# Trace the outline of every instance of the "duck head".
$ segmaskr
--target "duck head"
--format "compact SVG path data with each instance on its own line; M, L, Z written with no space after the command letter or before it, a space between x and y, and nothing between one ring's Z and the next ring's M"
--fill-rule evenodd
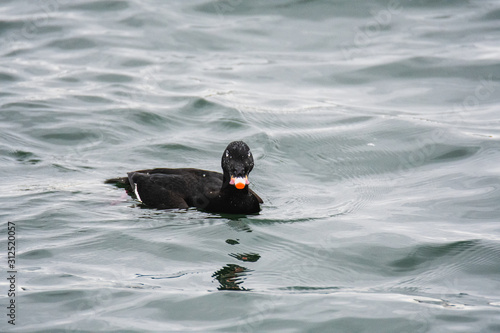
M227 146L222 157L221 164L223 171L223 186L234 186L235 188L240 190L247 189L249 183L248 176L254 166L254 162L252 154L247 144L242 141L234 141Z

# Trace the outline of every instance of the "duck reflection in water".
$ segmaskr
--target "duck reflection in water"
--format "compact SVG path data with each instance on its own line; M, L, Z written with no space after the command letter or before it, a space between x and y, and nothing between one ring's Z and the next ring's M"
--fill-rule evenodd
M247 273L251 271L247 268L239 265L233 264L228 264L223 267L212 275L220 284L217 290L242 290L240 291L250 290L241 286ZM237 254L231 253L230 256L237 259L242 261L255 262L260 259L260 255L255 253L241 254Z
M228 264L215 272L212 276L219 281L220 285L219 284L218 290L243 290L241 291L248 290L239 285L243 282L242 276L245 276L247 271L250 271L246 268L235 264Z

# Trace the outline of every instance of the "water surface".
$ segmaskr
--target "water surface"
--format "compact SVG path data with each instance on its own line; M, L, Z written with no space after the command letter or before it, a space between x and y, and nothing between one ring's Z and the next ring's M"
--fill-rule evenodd
M3 313L1 331L59 332L155 332L160 331L251 332L500 332L500 124L498 113L500 106L500 4L496 1L223 1L63 1L9 1L0 5L0 173L2 180L0 221L6 243L8 221L15 222L17 242L16 326L9 325ZM188 211L146 209L103 180L135 170L156 167L193 167L219 171L222 151L232 140L245 140L253 150L255 165L250 185L266 201L259 216L231 216ZM8 284L3 278L1 298L6 313ZM4 249L2 265L5 277L8 269Z

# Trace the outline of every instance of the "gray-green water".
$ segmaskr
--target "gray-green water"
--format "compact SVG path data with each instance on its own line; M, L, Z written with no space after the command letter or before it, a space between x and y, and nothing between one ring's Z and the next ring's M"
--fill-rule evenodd
M85 331L144 332L500 332L500 2L479 0L279 1L74 1L54 0L24 1L4 0L0 6L0 63L1 287L0 331L45 332ZM128 171L156 167L195 167L219 171L221 151L232 140L246 140L256 157L250 185L266 201L260 215L244 217L223 216L195 211L161 211L141 208L121 190L102 182L107 178L124 175ZM9 220L16 225L16 326L8 324L9 284L7 241Z

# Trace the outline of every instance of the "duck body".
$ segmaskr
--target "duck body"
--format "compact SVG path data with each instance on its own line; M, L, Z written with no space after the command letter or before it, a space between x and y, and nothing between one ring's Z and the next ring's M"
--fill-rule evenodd
M253 158L247 145L241 141L236 141L229 144L222 157L221 164L224 173L190 168L162 168L141 170L128 173L128 177L110 179L105 182L125 185L129 193L135 194L136 198L148 207L163 209L170 209L174 208L185 209L192 207L211 212L237 214L254 214L259 212L262 199L248 187L249 183L248 176L253 167Z

